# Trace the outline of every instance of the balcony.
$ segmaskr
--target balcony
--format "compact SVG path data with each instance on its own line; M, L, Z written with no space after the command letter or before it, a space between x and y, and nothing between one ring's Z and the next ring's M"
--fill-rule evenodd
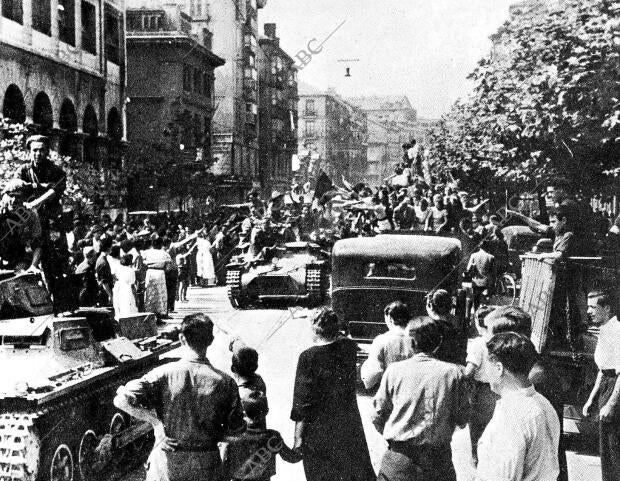
M127 35L131 37L172 37L185 36L193 38L192 31L191 17L182 12L178 12L170 13L164 10L127 10ZM205 29L202 40L205 45L210 42L211 33Z

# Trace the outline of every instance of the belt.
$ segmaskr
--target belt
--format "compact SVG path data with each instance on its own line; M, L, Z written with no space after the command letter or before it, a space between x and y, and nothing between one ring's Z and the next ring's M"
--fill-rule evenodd
M617 374L615 369L602 369L601 372L605 377L616 377Z
M219 451L217 444L199 444L193 445L195 444L185 445L175 445L171 443L170 447L171 447L173 451L186 452L212 452ZM165 442L164 440L164 444L168 444Z
M163 270L161 271L165 270L165 267L147 267L148 269L153 270Z
M415 461L425 460L430 461L437 460L437 455L451 453L451 448L450 444L440 445L417 445L410 442L392 441L388 441L388 445L390 450L404 455Z

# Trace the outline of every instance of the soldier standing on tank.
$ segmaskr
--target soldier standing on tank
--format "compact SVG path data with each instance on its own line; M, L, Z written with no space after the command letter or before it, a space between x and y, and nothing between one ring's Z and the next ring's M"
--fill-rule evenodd
M31 200L23 204L26 208L36 210L40 218L42 230L42 253L41 264L50 290L55 300L58 296L56 287L60 278L68 272L68 246L62 223L62 209L60 201L66 188L66 174L63 169L53 163L49 157L50 149L50 142L48 137L41 135L36 135L28 138L26 144L30 157L30 162L21 166L16 175L17 178L29 184L32 190Z
M130 382L125 386L120 388L114 401L115 406L136 418L151 424L154 429L156 441L148 461L146 481L223 481L221 460L217 443L223 440L225 436L236 436L247 430L237 386L233 378L213 367L206 356L207 350L214 340L212 322L205 314L194 314L185 317L181 326L180 340L185 352L179 361L160 366L141 378Z

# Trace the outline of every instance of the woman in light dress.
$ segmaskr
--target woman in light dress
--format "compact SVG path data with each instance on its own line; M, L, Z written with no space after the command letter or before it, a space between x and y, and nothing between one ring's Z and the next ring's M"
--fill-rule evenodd
M116 279L113 291L115 314L116 319L129 316L138 312L135 293L136 285L136 278L135 271L131 264L133 260L131 254L126 254L121 260L116 270L115 275Z
M211 250L213 245L210 243L206 232L202 231L197 240L197 275L201 280L203 286L215 285L216 281L215 267Z
M155 313L161 318L167 318L167 293L165 275L165 270L172 264L172 260L167 252L163 251L163 240L158 237L153 239L151 248L147 249L142 253L144 263L147 267L145 283L145 311Z

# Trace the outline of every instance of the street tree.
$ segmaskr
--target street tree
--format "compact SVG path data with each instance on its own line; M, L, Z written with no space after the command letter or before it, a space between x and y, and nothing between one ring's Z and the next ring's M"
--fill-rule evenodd
M620 0L563 0L556 9L527 10L513 16L493 37L494 48L470 75L474 88L470 95L456 103L452 109L430 133L431 158L436 167L447 168L472 187L486 186L503 189L507 184L526 188L546 178L560 177L584 188L597 189L612 176L620 174L620 100Z

